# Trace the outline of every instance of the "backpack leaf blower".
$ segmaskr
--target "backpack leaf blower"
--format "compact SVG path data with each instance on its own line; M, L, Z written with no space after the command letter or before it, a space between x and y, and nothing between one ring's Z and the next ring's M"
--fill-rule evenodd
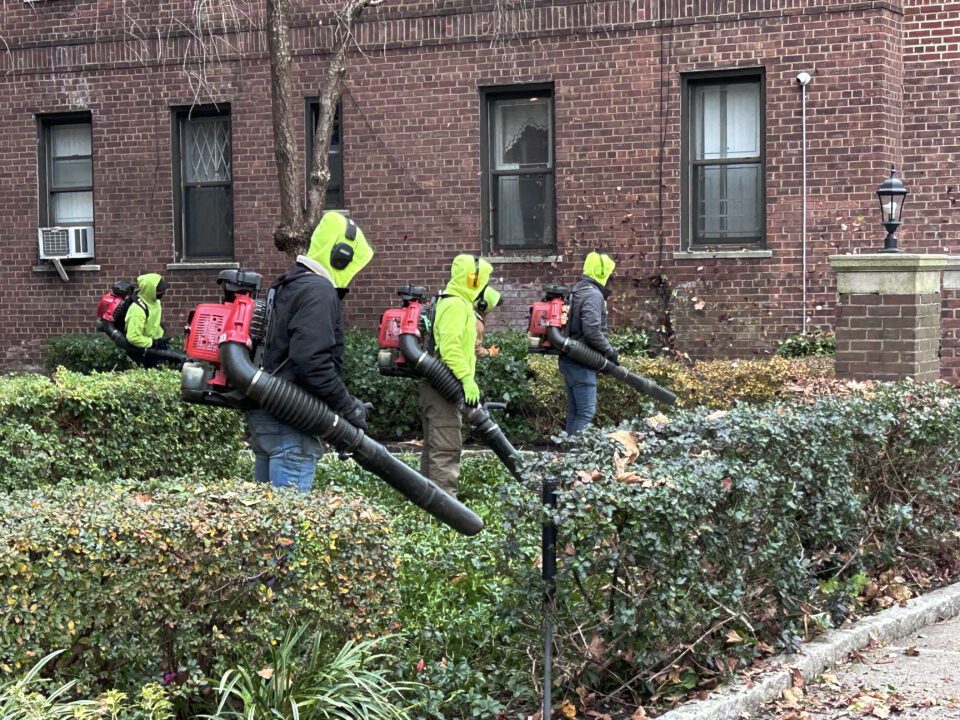
M584 366L613 377L640 392L665 404L674 404L676 395L647 378L632 372L607 358L584 343L564 335L561 329L563 322L563 308L569 296L569 291L566 286L549 284L544 287L545 295L543 300L533 304L530 309L530 320L528 330L528 351L534 353L557 354L564 355Z
M106 333L117 347L134 360L139 361L138 355L142 352L142 357L150 358L170 366L178 368L187 359L186 355L175 350L156 348L141 348L133 345L127 339L124 331L127 310L137 299L137 285L129 280L118 280L100 300L97 309L97 330Z
M420 342L431 329L432 321L424 307L428 294L424 286L407 285L398 289L397 294L402 298L402 307L388 309L382 314L379 332L378 368L382 374L390 376L422 377L449 402L459 407L473 429L518 480L522 480L519 470L519 454L489 413L489 409L505 406L499 403L466 405L462 384L445 364L420 346Z
M258 274L241 270L225 270L217 278L223 289L223 302L198 305L189 315L185 346L189 360L183 364L181 379L181 398L188 402L246 409L260 407L278 419L306 433L318 436L340 451L351 454L358 464L381 478L412 502L452 528L465 535L475 535L483 528L482 520L465 506L334 412L322 401L293 383L266 373L252 361L251 352L260 348L267 332L270 299L257 300L261 279Z

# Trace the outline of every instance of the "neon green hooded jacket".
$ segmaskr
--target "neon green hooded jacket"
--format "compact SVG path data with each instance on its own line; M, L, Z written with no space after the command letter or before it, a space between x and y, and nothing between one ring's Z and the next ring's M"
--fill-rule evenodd
M480 292L487 284L493 269L490 263L469 254L460 254L454 260L451 267L451 277L437 305L433 332L436 346L441 359L461 382L474 377L476 360L475 350L476 332L476 322L474 303Z
M616 264L614 260L608 255L593 251L586 256L583 267L583 274L595 280L601 285L606 286L608 280L615 270Z
M349 219L337 211L327 211L322 217L312 235L306 257L320 264L330 273L335 287L340 289L347 288L354 276L367 265L374 255L373 249L358 226L354 222L355 236L352 240L344 236L350 224ZM331 262L331 253L338 243L344 243L353 249L353 259L342 269L336 269Z
M163 329L161 325L162 310L161 303L156 297L157 287L162 279L160 275L156 273L141 274L137 279L138 285L138 300L130 305L127 311L125 321L125 332L128 342L137 347L144 348L149 348L154 341L163 337ZM150 311L146 314L141 303Z

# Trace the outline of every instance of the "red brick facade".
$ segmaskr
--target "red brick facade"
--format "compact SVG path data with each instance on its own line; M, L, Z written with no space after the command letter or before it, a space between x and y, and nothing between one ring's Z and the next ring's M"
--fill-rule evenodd
M910 189L900 245L919 251L957 251L960 192L960 4L874 1L813 3L802 0L621 0L550 3L522 10L496 11L492 3L452 0L430 3L388 3L368 15L357 37L363 52L352 55L343 104L344 203L377 248L377 257L357 281L346 303L351 323L372 328L398 285L414 279L437 288L454 253L481 250L480 88L549 82L554 94L557 249L546 258L510 257L498 262L496 276L509 302L497 321L523 324L527 305L545 281L574 281L583 253L597 246L617 254L621 270L612 307L617 323L642 325L648 309L660 314L665 301L679 347L697 355L741 355L766 351L801 327L801 96L795 77L804 70L814 77L807 89L809 319L812 326L833 326L838 301L827 255L879 248L883 237L873 192L893 163ZM1 33L10 49L0 54L2 213L5 231L0 242L0 360L8 364L35 359L41 337L92 328L96 300L115 279L147 270L161 271L174 283L167 310L176 323L191 305L215 295L215 269L175 270L170 110L194 100L181 60L192 48L174 19L189 17L191 0L139 3L49 0L5 6ZM766 251L728 259L683 254L680 237L681 80L686 72L763 67L765 80ZM219 48L219 62L207 68L219 102L230 103L236 262L272 277L287 265L269 240L278 212L270 126L269 77L262 35L243 28ZM71 272L69 284L36 269L38 208L37 115L83 109L92 113L96 270ZM330 24L304 11L292 33L298 96L315 96ZM662 274L667 281L660 300L649 280Z

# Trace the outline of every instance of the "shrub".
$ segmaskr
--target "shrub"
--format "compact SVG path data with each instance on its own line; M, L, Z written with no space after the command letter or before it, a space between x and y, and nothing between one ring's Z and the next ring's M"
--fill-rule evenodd
M833 333L817 329L811 333L794 335L779 343L776 352L778 356L789 358L834 356L836 352L836 339Z
M569 689L632 697L664 695L706 685L714 679L846 617L866 571L875 574L908 557L930 568L955 565L960 557L960 393L943 387L906 384L876 387L845 399L824 398L809 404L778 404L760 409L741 404L726 412L701 408L635 422L611 435L592 428L569 445L567 454L545 459L539 469L564 481L555 518L559 527L557 614L558 679ZM514 509L518 518L536 511L538 503L529 496Z
M699 362L691 367L666 358L639 358L625 357L621 363L634 372L647 377L678 395L678 405L685 407L703 406L720 409L732 407L736 402L765 404L788 395L792 384L806 380L832 374L832 362L824 359L790 360L779 358L764 360L720 360ZM537 413L531 413L536 430L542 435L556 434L563 425L566 409L566 393L564 383L558 369L556 356L530 356L529 364L534 378L530 382L532 395L537 405ZM598 404L594 425L602 427L649 414L654 402L612 378L601 374L598 378Z
M61 370L52 377L29 375L0 378L0 484L0 490L68 481L104 482L115 479L145 480L180 476L210 479L236 477L240 470L243 428L241 416L233 411L184 403L179 400L179 375L173 371L139 370L120 373L86 375Z
M292 622L314 624L336 648L355 635L378 630L392 617L394 564L387 545L389 530L386 517L336 495L302 496L257 485L228 483L213 487L168 481L151 485L113 484L96 489L66 487L14 492L5 499L0 532L0 667L18 673L53 648L70 647L49 666L56 682L76 680L78 692L89 697L110 687L130 693L150 682L165 682L172 693L183 697L198 692L227 669L230 658L253 655L264 644L280 640Z
M504 512L514 505L505 499L525 492L497 460L474 455L463 460L460 498L484 519L486 529L476 537L464 537L435 522L426 522L423 513L382 482L351 464L326 458L321 476L341 491L361 494L366 502L376 502L393 521L392 543L398 564L396 623L401 634L392 640L391 651L398 656L397 671L400 677L423 684L417 695L419 716L439 720L447 718L496 717L502 712L536 705L536 679L531 672L530 655L540 643L539 627L526 624L541 602L535 577L539 548L539 519L535 512L519 518Z
M121 351L105 333L78 333L53 337L44 342L41 349L41 354L44 365L48 372L52 372L61 366L74 371L84 373L124 370L134 367L133 363L122 350Z
M649 355L650 351L650 337L648 332L642 329L626 328L612 328L609 334L609 339L612 345L619 350L620 355L625 356L645 357Z

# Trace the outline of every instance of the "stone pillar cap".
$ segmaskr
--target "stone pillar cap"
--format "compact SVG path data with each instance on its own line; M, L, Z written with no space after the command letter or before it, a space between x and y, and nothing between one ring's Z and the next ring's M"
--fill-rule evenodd
M855 254L831 255L828 259L835 272L915 272L940 271L954 262L960 262L960 257L950 256L943 254L888 253L872 253L868 254Z

